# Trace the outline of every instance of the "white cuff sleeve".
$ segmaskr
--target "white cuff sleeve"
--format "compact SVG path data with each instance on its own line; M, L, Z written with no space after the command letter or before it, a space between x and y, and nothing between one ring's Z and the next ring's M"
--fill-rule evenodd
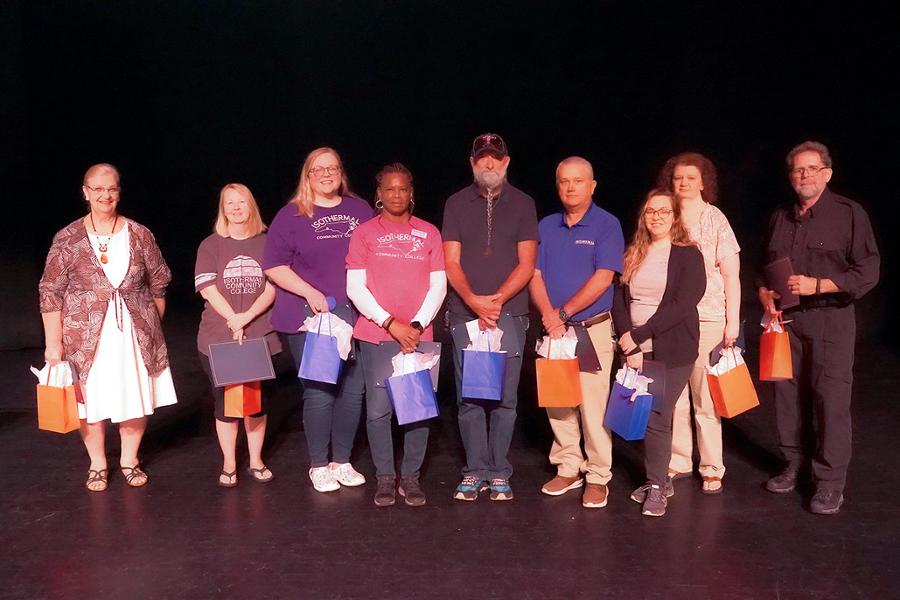
M447 292L447 284L446 273L443 271L434 271L430 273L430 286L422 305L412 320L418 322L425 328L432 322L442 305Z
M381 307L368 288L366 284L366 273L365 269L353 269L347 271L347 294L349 298L354 304L360 313L380 326L390 317L390 314Z

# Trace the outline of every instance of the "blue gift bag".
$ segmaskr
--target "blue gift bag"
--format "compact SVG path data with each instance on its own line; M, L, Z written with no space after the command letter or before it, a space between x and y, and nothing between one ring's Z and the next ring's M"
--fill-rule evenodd
M344 361L341 358L337 346L337 338L331 335L331 316L329 313L328 317L329 329L328 334L321 334L322 319L320 319L318 332L307 331L298 375L299 378L326 383L336 384L338 382Z
M462 351L462 387L461 394L463 398L501 401L503 397L503 390L505 377L507 354L500 352L482 351L466 349Z
M632 401L632 395L635 390L626 387L614 380L604 419L604 426L613 431L626 440L639 440L644 438L653 402L653 396L649 394L637 395Z
M385 380L385 386L395 414L400 425L422 421L439 415L436 395L432 386L432 382L429 370L423 370L391 377Z

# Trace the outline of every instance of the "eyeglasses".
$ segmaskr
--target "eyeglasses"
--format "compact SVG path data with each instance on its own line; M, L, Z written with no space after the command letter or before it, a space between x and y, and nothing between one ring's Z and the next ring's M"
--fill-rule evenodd
M663 218L667 218L672 215L674 211L671 209L666 208L658 209L646 208L643 214L647 217L653 217L657 216Z
M85 187L95 193L100 194L107 193L111 195L117 195L120 191L120 187L93 187L85 184Z
M813 176L817 175L821 171L831 167L824 166L810 166L808 167L801 167L792 169L789 171L790 175L796 177L800 177L808 175Z
M329 175L335 175L341 172L341 166L333 166L323 167L319 166L309 170L308 174L315 177L320 178L326 174Z

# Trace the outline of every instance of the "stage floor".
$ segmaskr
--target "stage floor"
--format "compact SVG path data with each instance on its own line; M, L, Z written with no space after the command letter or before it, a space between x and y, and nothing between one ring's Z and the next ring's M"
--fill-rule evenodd
M142 489L130 489L115 469L106 493L89 493L82 487L88 461L77 433L61 435L36 430L33 381L26 365L42 363L40 350L0 353L0 378L6 393L0 404L0 545L0 598L160 599L243 598L630 598L691 599L898 598L899 474L886 460L897 451L899 355L888 349L859 344L854 402L854 456L841 514L824 518L806 512L801 494L772 495L761 487L765 479L778 468L770 387L759 386L762 406L725 424L727 478L721 496L703 496L698 478L678 481L665 518L645 518L627 494L642 481L640 444L615 439L614 472L607 509L582 509L578 491L554 498L540 494L540 485L554 474L546 458L551 438L545 415L535 407L531 370L524 372L519 421L512 451L514 502L491 502L485 493L473 504L451 499L463 460L449 370L444 368L440 418L433 422L422 482L429 502L422 508L373 506L374 474L362 427L353 462L370 480L365 486L325 495L314 492L309 481L296 382L287 368L281 368L278 398L273 402L265 458L277 477L270 485L255 484L241 468L239 487L225 490L214 485L221 462L214 432L207 385L194 353L195 317L173 313L166 326L180 404L159 410L151 419L141 458L152 481ZM107 441L110 464L117 464L118 438L111 431Z

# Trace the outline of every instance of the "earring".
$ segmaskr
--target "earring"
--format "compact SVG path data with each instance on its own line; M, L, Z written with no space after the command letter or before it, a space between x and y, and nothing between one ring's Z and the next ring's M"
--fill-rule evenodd
M383 209L383 201L379 198L378 198L375 203L375 205L376 209L380 211L381 210Z
M414 211L415 207L415 202L411 194L409 208L409 213L411 213Z

